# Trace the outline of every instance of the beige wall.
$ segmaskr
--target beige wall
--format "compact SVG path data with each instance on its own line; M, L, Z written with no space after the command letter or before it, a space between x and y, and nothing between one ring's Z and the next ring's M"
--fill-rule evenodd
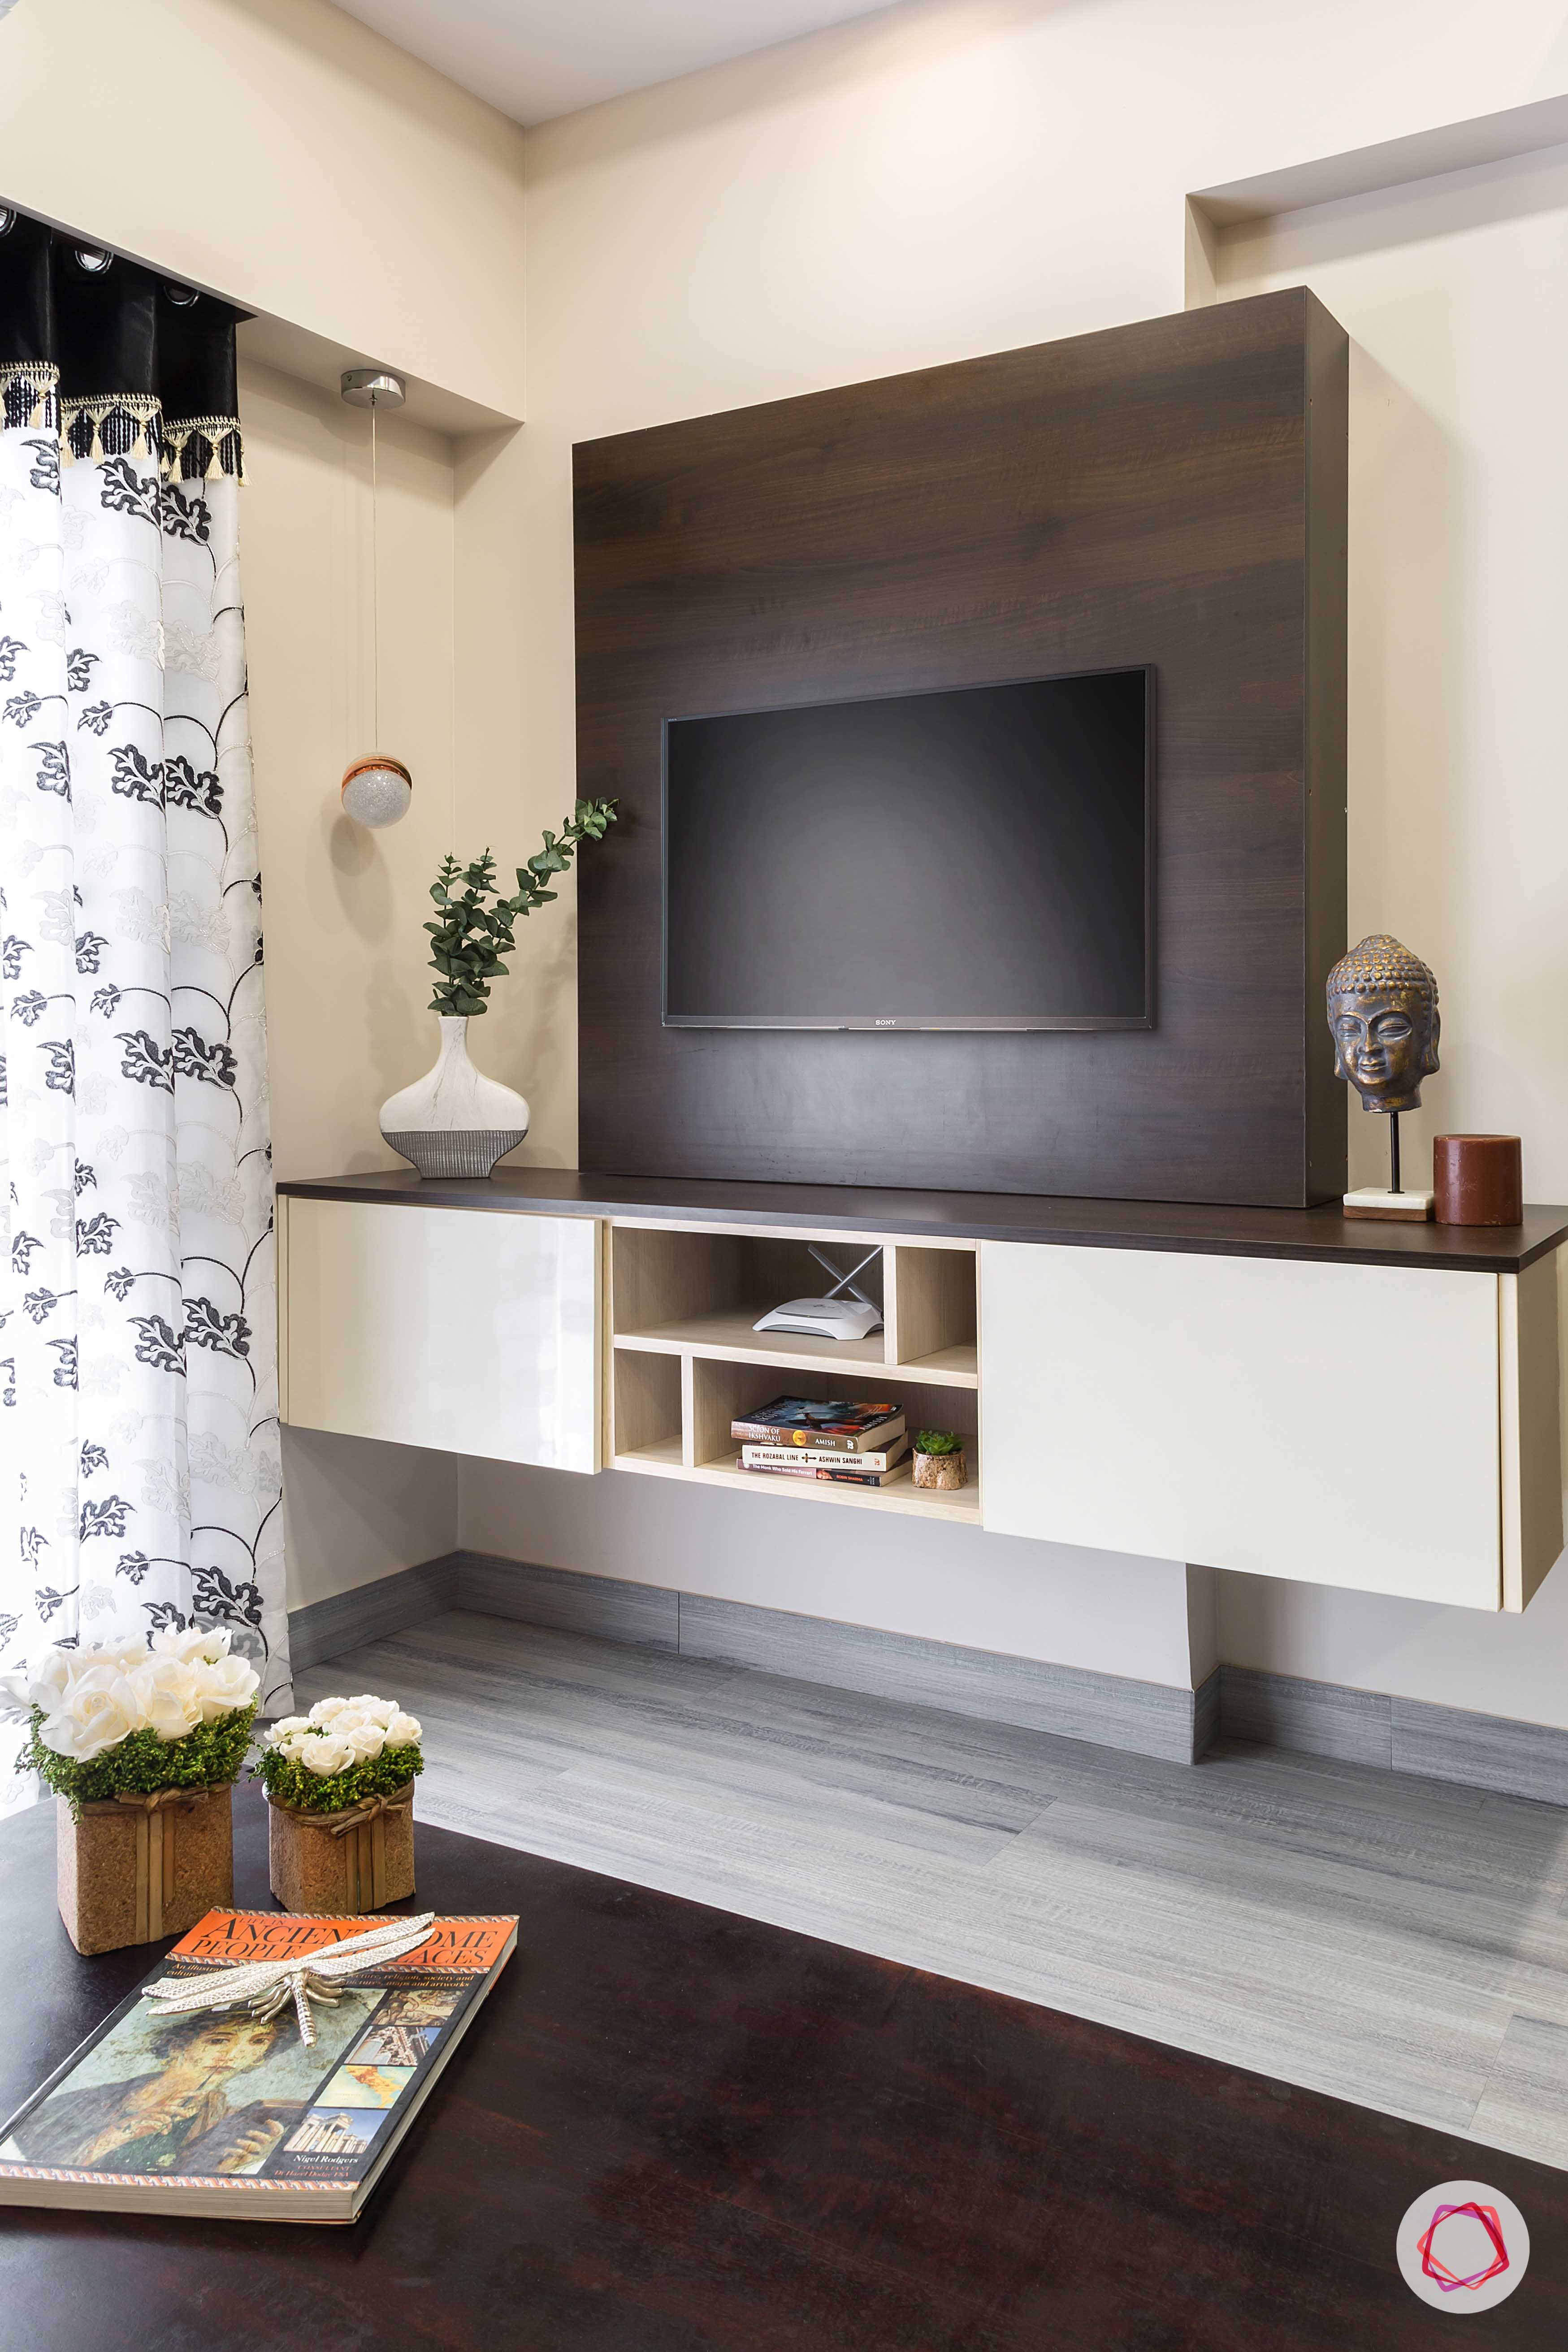
M1568 147L1222 231L1216 251L1222 299L1308 282L1352 335L1349 729L1349 934L1391 929L1434 965L1441 992L1443 1069L1423 1086L1423 1108L1401 1120L1406 1165L1428 1181L1433 1134L1469 1130L1520 1132L1525 1138L1527 1197L1568 1201L1568 1034L1562 878L1568 870L1568 700L1563 690L1568 634L1568 336L1550 291L1568 280ZM1352 1181L1386 1182L1386 1121L1351 1108Z
M455 1547L460 1465L456 1456L286 1428L283 1460L288 1599L290 1609L336 1594L411 1565L442 1557Z
M513 416L520 415L523 355L521 164L525 134L500 115L321 0L152 0L131 13L112 0L24 0L0 23L0 196L267 313Z
M556 447L553 467L533 461L531 430L465 437L458 443L456 480L458 793L463 856L492 845L504 877L538 847L542 826L557 827L575 801L570 520L570 453ZM481 1067L524 1092L531 1110L531 1134L511 1164L577 1165L575 875L560 877L558 899L520 926L506 980L496 984L489 1010L469 1041ZM529 597L538 546L559 542L563 512L568 518L564 592Z
M382 744L409 764L416 783L409 815L397 826L371 834L342 816L337 789L346 764L374 748L369 418L332 395L263 369L245 368L241 382L247 470L242 546L266 918L267 975L275 1165L283 1178L399 1164L380 1139L375 1115L385 1096L420 1074L430 982L416 906L454 836L454 464L450 443L391 417L378 421Z
M1568 1036L1563 877L1568 870L1568 701L1563 691L1568 629L1568 336L1552 290L1568 280L1568 149L1557 148L1371 197L1327 205L1222 232L1215 255L1221 299L1308 281L1351 331L1350 933L1391 928L1433 963L1442 992L1442 1068L1404 1125L1408 1161L1426 1168L1434 1132L1475 1129L1521 1133L1530 1198L1568 1201ZM1510 1622L1246 1577L1219 1580L1221 1653L1237 1663L1568 1726L1568 1561L1563 1562L1522 1619ZM1383 1181L1385 1121L1351 1111L1352 1177ZM1374 1422L1360 1433L1365 1475L1420 1478L1424 1465L1381 1461Z
M240 373L247 466L242 551L266 922L267 990L275 1168L284 1178L397 1164L376 1131L378 1104L421 1068L428 988L414 907L454 835L455 467L451 443L395 417L378 420L383 743L406 760L417 782L411 813L398 826L374 835L349 824L338 807L337 784L350 759L373 748L369 419L330 394L260 367ZM456 1541L459 1463L453 1457L285 1430L286 1547L291 1607L448 1551Z
M591 1479L474 1461L463 1465L460 1538L471 1549L767 1607L890 1629L912 1635L1168 1684L1187 1685L1192 1657L1200 1680L1215 1661L1205 1643L1206 1576L1194 1570L1190 1649L1188 1576L1173 1564L1051 1546L900 1517L890 1526L858 1510L814 1507L796 1496L742 1494L613 1471Z
M528 137L528 415L544 478L559 477L558 444L1180 310L1183 304L1186 192L1539 98L1568 87L1568 35L1560 0L1248 0L1243 40L1232 0L911 0L873 16L570 118Z

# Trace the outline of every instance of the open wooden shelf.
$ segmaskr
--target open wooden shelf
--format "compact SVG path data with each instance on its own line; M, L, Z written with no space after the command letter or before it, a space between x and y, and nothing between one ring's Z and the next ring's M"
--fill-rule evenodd
M613 1335L616 1347L672 1355L693 1354L784 1369L837 1367L850 1373L963 1386L978 1386L977 1349L973 1342L957 1344L915 1362L889 1364L885 1354L885 1333L878 1332L864 1339L842 1341L805 1333L758 1333L753 1326L767 1306L761 1303L737 1310L721 1310L640 1329L617 1330Z
M667 1438L611 1457L612 1467L662 1475L689 1475L685 1467L681 1437L678 1434L672 1438Z
M954 1493L915 1487L911 1475L883 1488L858 1488L836 1483L763 1475L742 1469L738 1451L690 1467L682 1465L680 1445L668 1442L611 1456L610 1467L642 1474L679 1477L693 1482L788 1496L796 1499L849 1505L857 1508L898 1512L978 1526L980 1522L980 1494L974 1453L969 1449L969 1485Z
M753 1324L769 1307L793 1296L821 1295L829 1282L807 1253L807 1234L761 1237L743 1232L613 1223L610 1230L608 1460L626 1471L972 1524L979 1524L976 1257L972 1248L889 1243L862 1285L884 1309L885 1329L863 1339L840 1342L813 1334L759 1334ZM910 1475L877 1489L743 1470L730 1425L782 1391L821 1400L899 1398L911 1433L924 1425L961 1431L969 1458L969 1484L955 1494L915 1487ZM852 1264L878 1236L834 1237L836 1258Z
M979 1389L978 1346L971 1341L938 1349L934 1353L887 1368L898 1377L956 1387Z

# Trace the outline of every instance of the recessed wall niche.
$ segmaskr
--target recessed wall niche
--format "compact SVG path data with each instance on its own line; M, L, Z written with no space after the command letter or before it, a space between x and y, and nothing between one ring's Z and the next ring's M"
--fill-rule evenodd
M579 792L618 795L626 822L580 882L581 1164L610 1171L1301 1206L1344 1189L1344 1119L1320 1005L1322 976L1344 943L1344 676L1347 338L1309 290L1294 290L579 446L575 454ZM665 718L1146 664L1157 669L1156 1025L1150 1033L889 1034L666 1030L660 1024L660 758ZM864 857L867 890L876 889L877 845L836 841L823 854ZM955 825L952 887L963 887L963 825Z

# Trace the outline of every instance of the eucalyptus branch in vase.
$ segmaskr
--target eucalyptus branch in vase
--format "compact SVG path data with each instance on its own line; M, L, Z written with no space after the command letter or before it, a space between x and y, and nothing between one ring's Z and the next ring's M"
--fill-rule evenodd
M521 1096L477 1072L467 1055L467 1023L487 1011L491 985L510 971L504 958L515 950L517 924L558 897L551 885L586 843L601 841L618 814L614 799L579 800L558 833L545 829L541 850L516 869L517 891L508 895L498 887L496 860L489 848L465 866L448 852L430 892L437 916L425 923L437 982L429 1006L441 1019L441 1047L436 1065L424 1079L393 1096L382 1108L380 1125L384 1139L426 1177L489 1177L497 1160L525 1139L530 1110Z
M617 814L615 800L579 801L558 835L545 828L541 851L516 870L517 893L504 898L496 889L496 863L489 847L464 869L449 852L429 893L441 916L424 924L432 940L431 965L439 976L429 1009L445 1017L474 1017L487 1011L490 982L508 972L501 957L515 950L515 923L557 897L548 879L567 870L580 844L602 839Z

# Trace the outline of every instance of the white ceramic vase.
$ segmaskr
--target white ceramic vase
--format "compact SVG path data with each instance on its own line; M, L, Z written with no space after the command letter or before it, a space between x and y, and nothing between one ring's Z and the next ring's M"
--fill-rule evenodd
M498 1160L524 1139L530 1124L530 1106L518 1092L481 1075L469 1061L466 1043L467 1017L439 1016L440 1047L435 1066L419 1080L389 1097L381 1108L379 1125L384 1140L425 1177L489 1177Z

